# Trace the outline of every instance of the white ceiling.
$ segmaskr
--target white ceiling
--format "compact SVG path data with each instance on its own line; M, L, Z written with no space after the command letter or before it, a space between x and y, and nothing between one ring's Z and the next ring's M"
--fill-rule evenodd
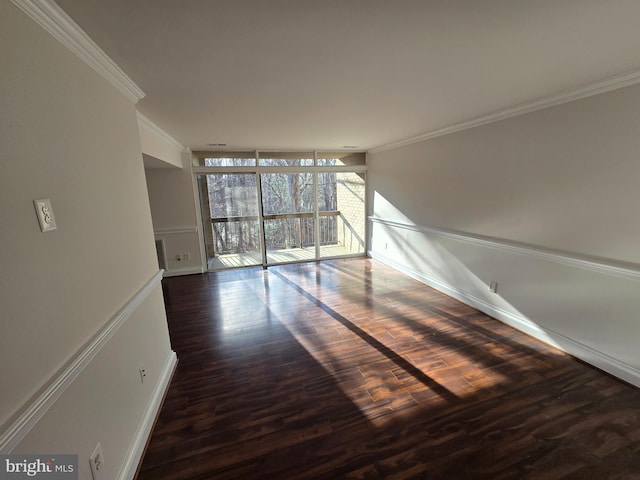
M147 94L138 104L138 110L184 145L194 150L211 149L209 143L226 143L228 148L306 148L329 149L352 145L367 149L409 138L640 67L640 0L188 0L56 0L65 11Z

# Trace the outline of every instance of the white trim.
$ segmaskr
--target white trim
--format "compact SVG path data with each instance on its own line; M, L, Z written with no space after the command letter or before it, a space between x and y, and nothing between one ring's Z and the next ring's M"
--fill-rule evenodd
M98 333L86 347L77 353L69 365L60 373L49 381L44 390L26 409L0 437L0 453L8 455L15 447L29 432L88 365L133 313L143 302L154 288L161 282L163 270L159 270L152 277L122 308Z
M558 251L541 247L527 245L512 241L431 226L421 226L388 220L370 215L369 222L378 223L396 228L400 228L425 233L440 237L453 239L500 250L535 257L539 259L609 275L615 276L631 280L640 280L640 266L636 264L617 262L608 259L594 258L574 253Z
M189 156L189 164L192 171L191 177L192 193L195 207L196 217L196 224L199 231L204 231L204 227L202 207L200 188L197 176L193 172L194 165L193 165L195 157L189 147L186 148ZM198 240L200 248L199 250L200 256L200 263L202 267L202 273L208 268L208 263L204 235L198 235Z
M186 226L184 227L175 227L162 229L158 229L154 230L154 235L160 236L163 235L179 234L192 233L198 233L198 226Z
M159 136L176 148L178 152L187 152L187 149L170 135L165 131L141 113L138 111L136 111L137 118L139 127L145 128L155 134Z
M45 30L81 59L85 63L115 87L134 104L146 95L107 55L61 8L52 1L48 0L11 0L12 2Z
M640 83L640 68L637 68L575 88L564 90L555 94L542 97L490 113L446 127L431 131L421 135L371 148L367 152L376 153L446 135L479 126L522 115L528 113L563 104Z
M160 257L158 262L161 269L166 270L168 264L168 260L166 251L165 238L161 238L159 239L155 239L156 252L160 254ZM160 252L158 252L158 244L160 247Z
M175 352L171 351L167 357L163 369L157 382L143 417L138 425L137 429L119 473L116 478L119 480L130 480L134 478L156 419L158 413L161 406L177 364L177 357Z
M399 264L385 257L369 252L370 257L436 289L505 323L541 341L559 349L594 366L636 386L640 387L640 370L610 356L545 327L536 324L525 317L507 311L439 280Z
M192 173L197 174L235 173L302 173L325 172L331 172L362 173L367 171L367 165L353 165L349 166L283 166L279 167L269 166L248 166L226 167L216 167L192 166Z
M199 274L203 273L203 268L200 266L193 266L191 267L185 267L177 269L167 269L164 273L164 277L180 276L185 275L195 274Z

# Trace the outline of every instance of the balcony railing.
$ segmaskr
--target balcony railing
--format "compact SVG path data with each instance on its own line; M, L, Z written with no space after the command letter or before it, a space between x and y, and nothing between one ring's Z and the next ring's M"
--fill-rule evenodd
M314 233L314 213L289 213L287 214L264 215L265 242L268 250L274 250L311 247L315 244ZM260 251L260 238L259 219L257 215L247 216L221 217L211 219L213 232L214 248L216 256L220 255ZM319 240L321 246L339 244L338 219L340 211L324 211L319 213Z

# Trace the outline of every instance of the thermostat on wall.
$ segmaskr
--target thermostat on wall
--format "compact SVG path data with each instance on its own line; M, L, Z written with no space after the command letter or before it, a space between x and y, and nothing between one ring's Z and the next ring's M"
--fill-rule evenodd
M51 205L50 199L38 199L33 201L36 211L41 231L46 232L57 228Z

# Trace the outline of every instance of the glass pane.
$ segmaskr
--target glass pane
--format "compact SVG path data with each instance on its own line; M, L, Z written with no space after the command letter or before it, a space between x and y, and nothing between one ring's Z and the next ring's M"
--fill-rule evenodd
M365 174L352 172L320 172L318 176L318 199L320 215L319 221L320 257L332 257L365 253Z
M256 164L255 152L201 152L197 154L198 158L198 166L217 167L253 166L257 165Z
M285 214L307 212L314 212L313 195L313 177L312 173L298 173L294 174L282 173L274 173L270 174L261 174L262 198L264 215Z
M267 255L267 264L274 264L288 262L315 259L314 226L313 213L306 217L300 216L289 218L277 218L265 219L264 224Z
M293 166L313 166L314 162L314 154L311 152L302 153L298 152L259 152L259 166L266 166L282 167Z
M314 221L313 175L309 173L288 174L284 173L261 174L261 183L267 263L271 264L303 260L311 260L315 258Z
M255 174L214 174L210 175L199 175L198 180L202 205L204 232L208 263L209 269L219 269L262 264L258 210L257 187Z
M342 166L365 165L366 161L366 156L364 152L318 152L317 166Z

